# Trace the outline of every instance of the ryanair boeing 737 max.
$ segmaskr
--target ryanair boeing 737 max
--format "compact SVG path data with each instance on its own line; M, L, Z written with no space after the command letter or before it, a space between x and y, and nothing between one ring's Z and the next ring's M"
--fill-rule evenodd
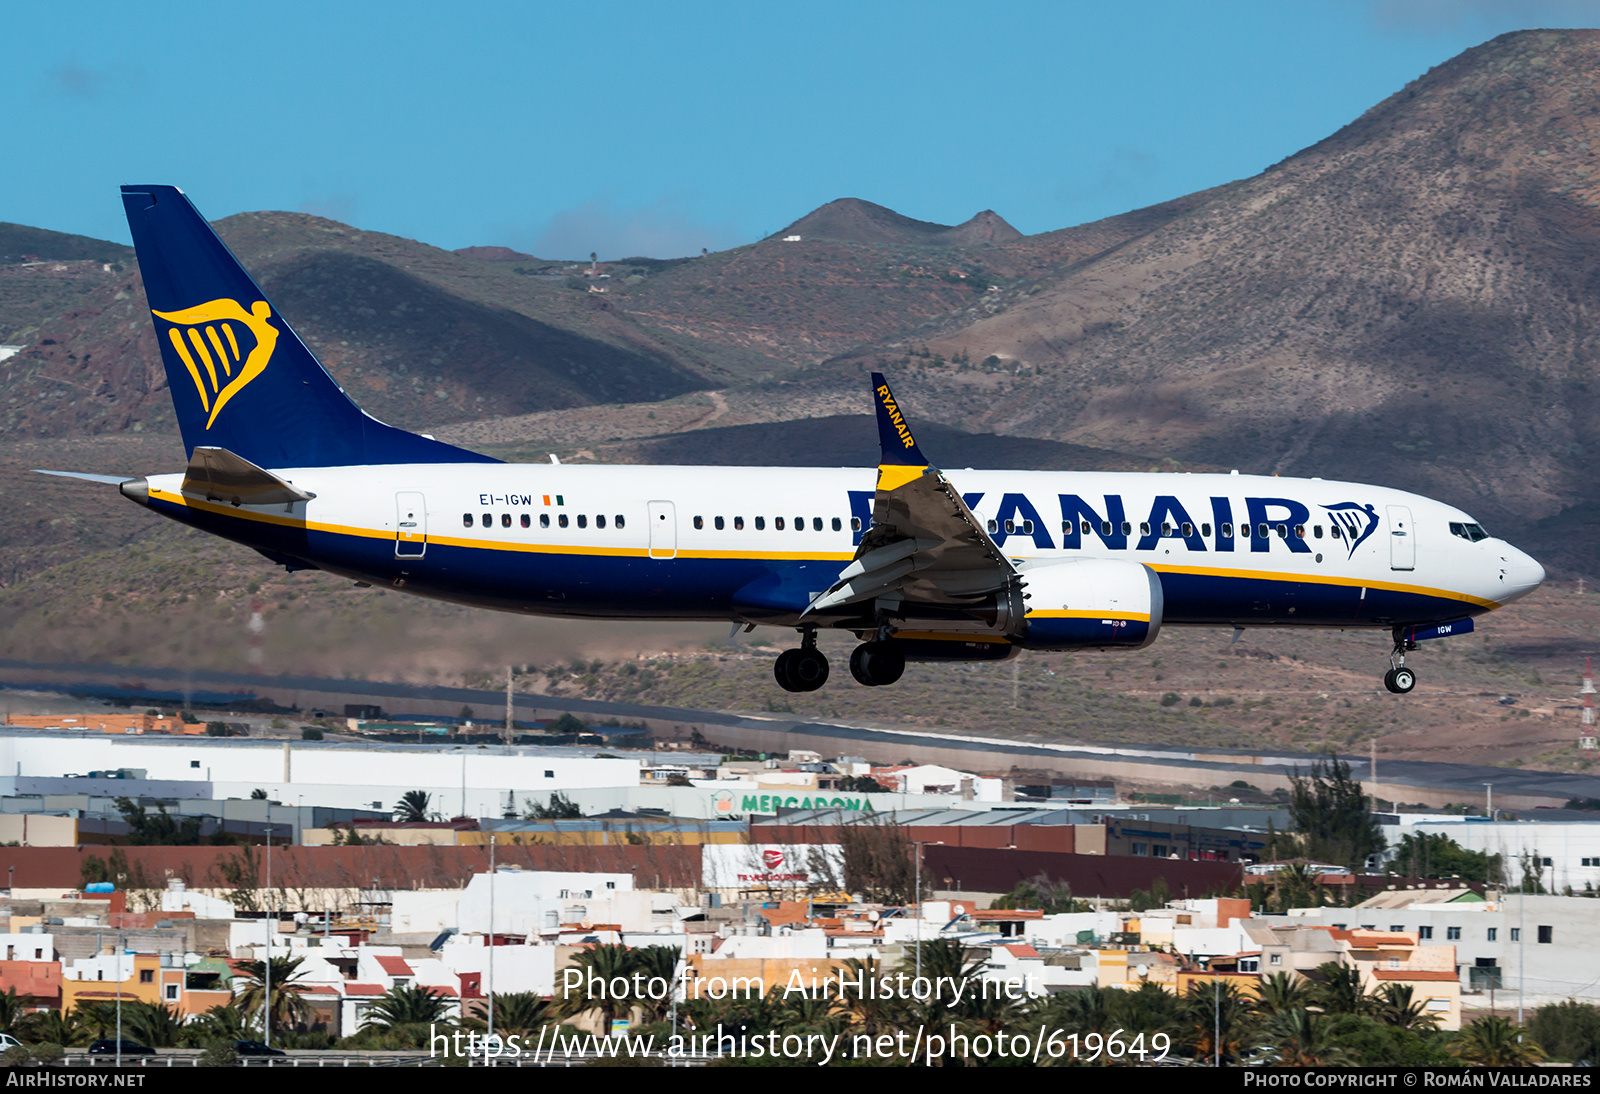
M123 495L173 519L243 544L291 570L312 568L428 597L522 613L612 619L711 620L795 628L802 641L776 658L775 677L789 691L815 690L830 674L815 639L820 628L849 630L861 640L849 660L853 678L870 687L896 682L907 661L1005 660L1022 650L1143 649L1165 624L1382 628L1394 638L1387 688L1404 694L1416 683L1404 657L1420 640L1469 632L1474 617L1528 594L1545 578L1541 565L1450 505L1391 489L1331 481L1233 475L938 470L925 458L882 375L871 380L883 452L877 469L578 466L506 463L378 422L347 397L180 190L166 186L127 186L122 194L189 462L186 472L133 479L54 472L118 484Z

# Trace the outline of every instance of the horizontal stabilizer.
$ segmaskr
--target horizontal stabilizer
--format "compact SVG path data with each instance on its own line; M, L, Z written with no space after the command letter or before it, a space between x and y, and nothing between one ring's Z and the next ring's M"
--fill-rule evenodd
M312 500L316 494L301 489L225 449L213 447L197 446L194 450L181 487L182 493L208 500L228 502L236 506L245 505L291 504Z
M36 469L32 469L37 473L82 480L113 485L118 485L136 478L138 476L124 475L109 475L92 473Z

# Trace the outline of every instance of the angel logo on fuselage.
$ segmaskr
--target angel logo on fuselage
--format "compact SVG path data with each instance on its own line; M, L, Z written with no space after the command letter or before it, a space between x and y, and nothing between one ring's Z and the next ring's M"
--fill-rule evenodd
M1377 528L1379 520L1374 508L1370 503L1364 506L1352 501L1335 505L1324 505L1323 508L1329 511L1331 519L1344 530L1349 557L1353 557L1354 552Z

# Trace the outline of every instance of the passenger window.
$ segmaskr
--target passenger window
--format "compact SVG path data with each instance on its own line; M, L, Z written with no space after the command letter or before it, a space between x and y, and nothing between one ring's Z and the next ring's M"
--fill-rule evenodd
M587 515L579 514L577 517L577 524L579 528L587 528Z
M1277 533L1281 539L1288 539L1288 530L1287 526L1283 524L1278 524L1276 528Z
M526 529L531 527L531 519L530 514L522 513L520 519L520 523L522 528Z
M1166 521L1161 526L1161 536L1164 538L1171 538L1174 534L1174 530L1172 525Z
M616 514L614 520L614 527L619 530L625 528L625 519L623 514Z
M595 521L597 529L604 529L606 526L606 517L602 514L600 515L596 515Z
M1125 536L1130 535L1132 531L1132 522L1124 521L1121 526L1121 534Z
M1294 531L1297 538L1304 539L1306 535L1306 530L1304 525L1297 525L1294 527Z
M765 518L761 516L757 516L754 520L754 524L755 530L764 530L765 526Z
M741 516L736 516L733 520L733 524L734 530L743 530L744 526L744 518Z
M861 530L862 523L860 518L852 516L850 523L851 529L853 532Z
M1264 523L1262 523L1257 526L1256 533L1259 538L1267 538L1269 535L1269 527Z
M780 531L785 530L785 520L782 516L774 518L774 529Z
M1080 532L1085 535L1092 533L1092 526L1090 522L1085 520L1080 523ZM1031 527L1027 530L1031 532Z
M1101 535L1108 537L1112 534L1112 524L1108 521L1101 521ZM1087 523L1086 521L1085 531L1088 531Z
M1336 540L1342 538L1341 528L1337 525L1334 525L1329 528L1330 537Z
M723 516L715 516L713 519L714 528L717 530L724 530L725 524Z
M1141 536L1146 536L1150 535L1150 524L1147 522L1141 522L1140 527L1140 532Z
M997 534L999 529L997 521L991 519L987 521L987 529L990 534Z
M469 528L473 526L473 516L469 513L465 513L463 516L463 526Z
M1193 527L1191 523L1186 522L1181 526L1182 532L1182 537L1187 539L1193 535Z
M1319 525L1315 525L1313 528L1313 532L1314 538L1320 539L1323 538L1323 526Z
M802 517L796 517L794 523L794 527L796 531L803 531L805 528L805 519Z
M813 530L819 532L823 531L824 525L823 519L819 517L813 517L812 520L813 526Z
M1061 525L1061 531L1063 535L1069 535L1071 532L1072 525L1070 521L1066 521L1064 520Z
M1229 523L1224 523L1220 525L1220 533L1222 538L1233 538L1233 526Z
M1201 536L1209 538L1212 533L1212 526L1208 523L1203 523L1201 527Z
M702 516L697 515L692 518L692 522L694 529L698 530L703 529L704 524Z
M501 518L501 525L505 528L510 528L512 525L512 516L508 513L504 513Z
M1032 535L1034 532L1034 523L1030 520L1025 520L1022 524L1023 534L1028 535Z
M1247 524L1243 523L1239 527L1239 534L1241 538L1249 539L1251 535L1251 526Z
M481 526L485 528L492 527L493 521L492 514L488 513L483 513L481 516Z
M548 529L550 526L550 515L547 513L541 513L539 519L539 524L542 529Z
M842 531L842 523L841 519L837 517L833 517L831 521L831 529L836 532Z
M569 523L567 514L563 513L558 515L558 524L560 528L567 528Z
M1008 519L1004 524L1005 533L1008 535L1015 534L1015 529L1014 522Z

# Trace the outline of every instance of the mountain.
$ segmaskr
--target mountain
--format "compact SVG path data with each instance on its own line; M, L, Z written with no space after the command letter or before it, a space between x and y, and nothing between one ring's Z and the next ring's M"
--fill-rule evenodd
M102 263L126 263L133 259L133 249L128 246L88 237L0 221L0 264L45 261L67 262L76 261L90 261Z
M458 248L452 253L465 257L488 261L504 262L509 261L536 261L533 256L502 246L473 246L464 248Z
M243 213L217 226L341 381L374 414L415 429L485 422L508 452L522 441L580 451L729 452L727 445L666 434L858 414L862 370L887 368L916 418L970 434L1028 439L1185 465L1344 478L1416 490L1460 505L1541 558L1592 574L1600 536L1600 489L1590 454L1599 450L1600 148L1600 31L1506 34L1436 67L1324 140L1255 176L1092 223L1024 237L989 212L956 227L921 222L856 198L829 202L770 239L696 259L563 266L489 247L455 253L297 213ZM0 262L0 339L27 347L0 365L0 429L37 438L171 429L171 413L136 271L95 242L29 229L6 230L55 257L41 263ZM681 426L697 391L738 412ZM524 438L516 422L586 406L600 412L547 422ZM656 443L646 441L655 414L603 408L623 403L661 407ZM805 426L786 426L766 437L803 450ZM634 450L603 449L626 434Z
M970 429L1034 436L1104 448L1138 445L1176 457L1271 473L1318 475L1384 483L1454 501L1488 521L1492 530L1540 554L1529 527L1600 500L1592 453L1600 450L1600 92L1591 76L1600 62L1600 31L1507 34L1435 68L1328 138L1249 179L1211 190L1184 212L1070 268L991 315L949 315L897 348L900 361L925 365L917 380L940 419ZM851 356L860 365L885 357L879 346ZM1592 573L1594 540L1581 550Z
M805 239L817 238L843 242L897 246L969 246L978 244L1006 242L1021 238L1021 234L991 209L981 212L959 226L950 226L912 219L880 205L854 198L844 198L826 204L777 233L775 239L798 235Z

